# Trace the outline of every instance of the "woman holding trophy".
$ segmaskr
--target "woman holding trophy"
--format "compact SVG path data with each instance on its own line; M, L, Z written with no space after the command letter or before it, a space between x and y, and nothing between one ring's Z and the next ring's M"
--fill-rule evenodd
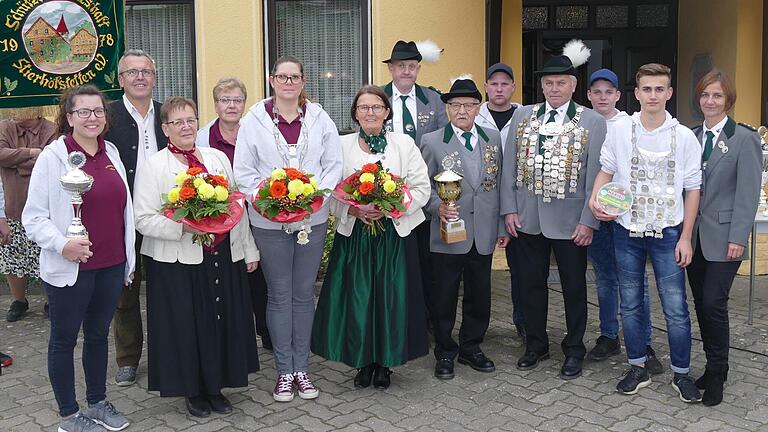
M703 125L693 129L702 145L703 182L699 213L693 232L694 257L687 270L707 361L705 372L695 383L703 392L702 404L709 406L717 405L722 401L724 384L728 371L729 332L728 299L730 289L741 261L748 258L747 244L758 206L761 172L761 150L759 137L753 128L735 122L728 114L736 100L735 85L725 73L713 69L699 81L695 91L704 119Z
M51 328L48 350L48 371L61 418L58 431L98 431L103 426L114 431L125 429L130 423L106 398L106 375L108 355L107 338L111 321L123 287L132 280L135 261L133 212L124 167L115 146L102 138L107 127L104 97L95 86L86 85L66 90L61 97L57 121L60 137L43 149L32 171L27 201L22 214L22 222L29 237L40 246L40 276L49 299ZM73 353L81 325L84 333L83 364L85 372L87 409L81 412L76 399Z
M341 362L358 369L353 385L358 388L368 387L371 383L378 388L387 388L390 384L390 367L401 365L412 359L429 353L416 238L412 230L425 220L422 208L430 198L430 184L425 163L413 140L408 135L386 131L383 124L392 117L389 98L378 86L365 86L359 90L353 101L351 112L352 119L361 126L359 133L346 135L341 139L344 162L343 174L346 178L330 203L336 218L336 234L316 313L312 336L312 351L328 359ZM376 186L365 195L389 191L399 201L406 200L401 211L388 215L378 205L356 205L355 200L344 191L344 187L354 195L357 190L365 191L364 175ZM410 195L397 192L397 178L405 180ZM382 229L373 229L378 224Z

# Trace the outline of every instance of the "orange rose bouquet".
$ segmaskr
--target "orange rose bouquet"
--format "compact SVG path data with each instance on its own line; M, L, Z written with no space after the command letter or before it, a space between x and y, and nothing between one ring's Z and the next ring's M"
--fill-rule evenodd
M214 246L241 220L244 210L244 194L230 187L229 183L224 176L206 173L200 168L194 167L175 175L176 186L163 195L162 214L175 221L183 223L206 234L196 234L192 237L194 242L205 246Z
M290 224L297 222L304 222L298 234L298 244L308 244L308 235L311 231L311 227L306 224L312 213L316 212L322 205L325 194L330 193L329 189L318 189L318 185L313 175L294 168L277 168L260 184L253 202L254 208L263 216L271 221L284 224L284 230L289 234L294 232L294 228Z
M412 202L410 191L402 178L391 173L378 162L365 164L362 168L343 180L334 190L334 197L341 202L363 209L376 209L382 212L389 218L397 219L403 215ZM370 234L376 235L385 229L380 219L372 222L369 226Z

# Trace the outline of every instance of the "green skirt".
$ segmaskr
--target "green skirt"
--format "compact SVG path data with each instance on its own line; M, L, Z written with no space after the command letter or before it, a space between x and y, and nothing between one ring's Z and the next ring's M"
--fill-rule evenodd
M373 363L388 367L401 365L414 358L426 355L428 351L425 308L420 276L416 239L411 235L404 238L398 236L390 219L385 219L384 224L385 230L376 236L369 235L368 226L356 221L351 237L346 237L339 234L335 236L327 271L315 314L311 344L312 352L330 360L342 362L352 367L360 368Z

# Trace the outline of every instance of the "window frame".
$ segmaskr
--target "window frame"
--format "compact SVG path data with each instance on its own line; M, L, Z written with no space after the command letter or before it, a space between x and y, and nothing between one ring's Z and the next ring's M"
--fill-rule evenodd
M279 0L263 0L264 20L263 24L266 29L264 43L264 92L265 98L270 97L271 93L269 81L272 63L277 60L276 31L276 2ZM366 85L371 83L373 67L371 62L372 54L372 24L371 20L372 0L359 0L361 4L361 48L360 52L362 65L362 74L360 86ZM299 1L313 1L311 0L296 0Z
M196 31L195 8L195 0L125 0L125 13L127 13L129 7L136 6L156 6L177 5L181 4L190 6L190 13L188 14L192 36L191 41L191 51L190 49L192 72L192 95L191 99L198 105L197 58ZM126 47L127 50L133 47ZM123 18L125 23L126 17ZM151 51L149 54L152 55Z

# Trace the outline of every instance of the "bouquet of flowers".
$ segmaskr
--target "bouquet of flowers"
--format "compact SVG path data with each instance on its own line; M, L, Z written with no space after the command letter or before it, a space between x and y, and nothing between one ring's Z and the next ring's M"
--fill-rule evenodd
M176 186L162 196L163 204L162 211L165 216L173 220L187 225L204 233L193 235L193 242L206 246L215 245L238 223L244 213L244 201L245 195L231 187L225 176L206 173L199 167L194 167L175 175Z
M412 202L410 191L402 178L391 173L378 162L365 164L362 168L343 180L334 190L334 196L337 200L364 210L376 209L382 212L388 217L397 219L403 215ZM370 235L377 235L379 231L384 231L384 226L380 219L369 224Z
M302 245L308 243L308 235L313 230L306 224L309 220L311 214L318 210L322 205L325 194L331 191L326 189L318 189L318 185L313 175L294 168L276 168L260 185L253 202L254 208L263 216L271 221L284 224L285 233L293 233L294 229L290 224L302 221L303 223L299 232L297 242Z

